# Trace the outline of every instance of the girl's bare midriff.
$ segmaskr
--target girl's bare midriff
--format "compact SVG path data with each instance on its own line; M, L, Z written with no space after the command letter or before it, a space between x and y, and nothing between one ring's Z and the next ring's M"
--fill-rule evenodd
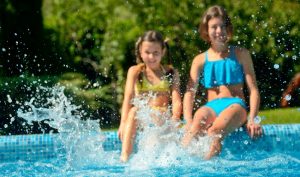
M164 108L168 107L168 106L170 102L170 93L168 92L157 92L153 94L155 95L155 96L149 100L149 105L150 107L154 107L159 108L159 107ZM150 93L142 93L140 96L146 95Z
M210 101L218 98L231 97L238 97L244 100L243 86L242 84L239 84L235 85L223 85L216 87L208 89L207 93L208 95L208 101Z

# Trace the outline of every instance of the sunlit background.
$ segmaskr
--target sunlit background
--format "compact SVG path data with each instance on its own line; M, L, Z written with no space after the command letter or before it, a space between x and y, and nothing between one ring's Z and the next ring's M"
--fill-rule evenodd
M83 119L99 120L100 128L118 128L125 79L128 68L135 63L134 46L136 40L144 31L152 29L158 30L170 39L170 49L173 65L179 70L181 78L181 89L184 93L189 68L193 57L208 47L200 38L197 30L201 14L211 5L218 4L226 8L234 26L234 37L230 44L243 46L251 51L262 100L261 105L261 110L273 110L281 107L280 103L283 94L294 75L300 71L300 35L299 31L300 11L299 0L281 0L228 1L218 0L184 0L180 1L174 0L86 0L82 1L74 0L33 0L29 1L19 0L0 0L0 134L23 134L56 131L42 122L29 124L17 115L17 109L30 109L23 105L34 97L36 106L41 105L45 106L47 94L41 87L52 87L56 85L64 86L66 94L73 104L80 106L77 113ZM285 97L295 116L300 114L300 90L296 88L293 93ZM199 93L198 105L205 98Z

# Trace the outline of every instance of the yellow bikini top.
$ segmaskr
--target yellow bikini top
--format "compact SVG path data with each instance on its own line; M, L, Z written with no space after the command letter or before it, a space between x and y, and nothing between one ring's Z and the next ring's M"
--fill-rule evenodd
M151 92L149 91L156 92L169 92L170 90L171 84L170 77L172 77L173 71L171 68L169 72L166 72L163 66L161 66L162 70L165 74L162 79L158 84L151 84L144 74L144 70L142 69L139 75L138 80L136 84L136 89L137 93L146 92Z

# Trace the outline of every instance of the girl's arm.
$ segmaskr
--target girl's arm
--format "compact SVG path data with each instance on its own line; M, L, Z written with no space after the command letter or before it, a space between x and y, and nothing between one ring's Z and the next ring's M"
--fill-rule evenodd
M118 135L121 140L122 140L122 133L124 125L127 119L128 113L129 111L132 107L131 101L134 95L134 88L137 72L136 66L133 66L129 68L127 75L125 87L123 103L122 104L121 115L120 126L119 124Z
M289 106L288 99L287 101L286 96L291 95L292 95L295 90L300 87L300 73L299 73L295 75L289 83L287 88L283 93L281 101L281 105L282 107L286 107Z
M252 138L255 137L259 136L262 134L262 130L260 124L257 124L254 120L258 113L260 104L260 96L257 85L255 73L253 65L252 59L248 50L244 49L240 50L241 59L242 59L241 63L242 63L245 75L245 78L248 89L250 96L249 100L250 108L249 114L248 117L247 128L249 133Z
M180 91L180 80L179 76L178 71L174 69L173 79L172 88L172 94L171 92L172 100L172 119L175 121L180 121L180 119L182 112L182 103Z
M197 56L193 60L190 72L189 79L187 85L186 91L184 95L183 106L184 119L185 119L188 126L192 123L193 114L193 110L195 95L197 90L199 79L199 73L202 68L204 59L204 55L202 54L201 54Z

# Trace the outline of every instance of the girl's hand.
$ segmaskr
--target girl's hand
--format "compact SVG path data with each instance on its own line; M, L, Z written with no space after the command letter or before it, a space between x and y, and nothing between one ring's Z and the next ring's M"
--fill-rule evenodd
M251 138L256 138L260 137L263 133L263 131L261 126L258 122L258 124L252 121L249 121L247 124L247 129L248 133Z
M186 124L184 126L185 131L188 131L190 128L192 124L192 121L190 121L186 122Z

